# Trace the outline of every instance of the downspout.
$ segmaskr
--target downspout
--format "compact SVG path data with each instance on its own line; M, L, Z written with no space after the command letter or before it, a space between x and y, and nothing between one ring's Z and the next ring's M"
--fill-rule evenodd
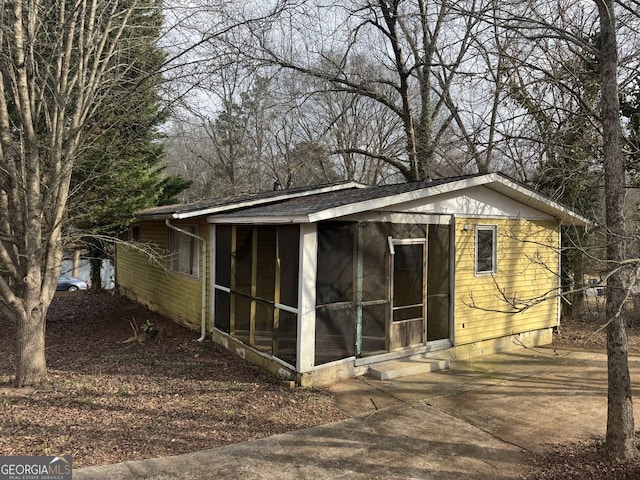
M206 337L206 293L207 275L206 262L207 244L205 239L201 237L179 228L171 224L169 219L166 219L165 222L167 227L188 236L196 239L201 242L202 248L202 268L201 281L202 285L201 304L201 336L196 340L200 342L204 341Z

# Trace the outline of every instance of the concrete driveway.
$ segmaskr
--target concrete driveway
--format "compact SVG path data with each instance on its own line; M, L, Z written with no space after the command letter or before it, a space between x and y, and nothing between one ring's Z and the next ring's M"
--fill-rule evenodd
M552 347L517 351L452 363L451 370L382 381L367 377L336 384L332 389L339 407L354 418L324 426L184 455L74 470L75 480L198 479L400 479L519 478L531 452L541 452L551 444L583 440L604 434L606 425L606 358L605 354L573 351L555 351ZM640 357L630 357L635 396L639 394ZM640 419L636 407L636 423Z

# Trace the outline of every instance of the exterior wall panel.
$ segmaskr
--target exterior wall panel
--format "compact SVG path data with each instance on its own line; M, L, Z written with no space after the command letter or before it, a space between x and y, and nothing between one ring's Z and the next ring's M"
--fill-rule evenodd
M156 264L148 256L125 245L117 245L116 279L117 285L121 292L147 306L151 309L196 329L200 327L201 315L202 287L201 283L202 271L197 278L168 271ZM162 265L166 265L167 227L163 221L140 222L140 242L152 245L157 254ZM210 252L209 235L210 229L206 222L193 220L182 224L199 224L199 235L207 240L208 249ZM202 265L202 245L198 241L199 265ZM207 251L207 270L210 265ZM180 221L171 223L180 227ZM209 318L209 307L207 303L207 318Z
M558 257L559 253L557 245L558 227L555 221L539 220L475 218L457 218L456 223L455 333L456 344L463 344L556 326L557 320ZM475 274L475 237L476 225L497 225L497 272L493 274Z

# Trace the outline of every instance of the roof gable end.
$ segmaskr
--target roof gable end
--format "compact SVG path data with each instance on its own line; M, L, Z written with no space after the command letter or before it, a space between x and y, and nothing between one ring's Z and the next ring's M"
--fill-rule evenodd
M386 208L391 206L416 200L422 200L446 193L460 191L474 187L483 186L514 200L557 218L564 225L586 226L591 223L588 219L528 187L519 184L503 174L491 173L458 179L440 184L426 184L410 191L394 194L326 210L319 211L309 214L309 222L315 222L365 212L371 210Z

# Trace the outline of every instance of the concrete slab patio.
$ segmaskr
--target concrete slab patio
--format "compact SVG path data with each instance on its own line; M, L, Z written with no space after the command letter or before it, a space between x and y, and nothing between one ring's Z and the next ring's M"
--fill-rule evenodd
M336 384L332 388L338 406L353 417L342 422L185 455L74 470L75 480L196 479L398 479L519 478L531 452L541 452L552 444L583 440L604 434L606 423L606 358L605 354L540 348L522 350L463 361L452 362L450 370L387 380L377 380L367 377ZM636 396L640 391L640 356L631 356L630 361Z

